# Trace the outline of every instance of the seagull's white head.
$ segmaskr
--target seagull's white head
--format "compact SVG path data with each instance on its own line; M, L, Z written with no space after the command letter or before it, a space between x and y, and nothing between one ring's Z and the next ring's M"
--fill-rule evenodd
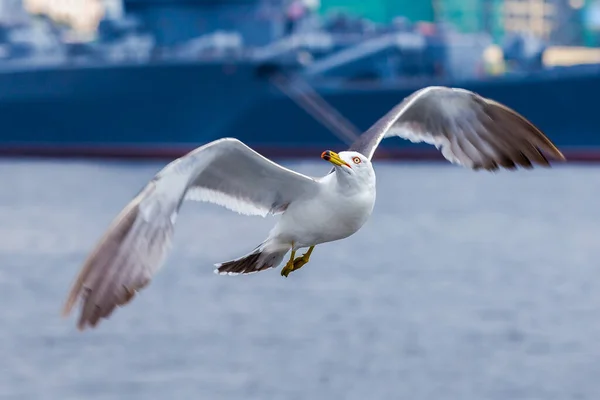
M333 164L338 175L343 179L347 177L354 181L363 182L374 184L375 176L372 165L369 159L360 153L353 151L345 151L338 153L336 153L328 149L321 154L321 158Z

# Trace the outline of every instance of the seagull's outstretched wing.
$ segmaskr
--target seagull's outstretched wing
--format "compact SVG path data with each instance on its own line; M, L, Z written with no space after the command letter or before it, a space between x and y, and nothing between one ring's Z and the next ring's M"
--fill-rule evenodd
M423 142L435 145L450 162L474 169L496 170L501 167L512 169L518 166L532 168L534 164L549 166L548 160L542 152L552 159L565 160L564 156L548 138L530 122L516 112L501 104L466 90L443 87L427 87L412 94L386 114L352 144L351 149L371 158L382 139L397 136L415 142Z
M226 138L209 143L174 161L161 170L131 202L119 214L85 262L69 294L63 313L67 316L81 295L83 302L78 324L78 329L83 329L88 325L94 327L100 319L108 317L116 306L124 305L131 300L135 292L146 286L162 264L170 246L176 217L184 198L215 203L244 214L265 216L282 212L294 201L313 194L318 190L318 184L314 179L287 169L267 159L237 140Z

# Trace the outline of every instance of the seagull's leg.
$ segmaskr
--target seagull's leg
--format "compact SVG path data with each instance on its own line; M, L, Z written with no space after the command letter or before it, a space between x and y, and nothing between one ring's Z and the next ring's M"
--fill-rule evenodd
M281 275L287 277L289 273L293 271L294 269L294 262L296 251L292 248L291 255L289 260L281 272Z
M301 268L306 264L309 262L310 256L315 246L313 245L314 246L310 246L308 250L305 254L300 257L299 257L293 261L293 266L292 271L295 271Z

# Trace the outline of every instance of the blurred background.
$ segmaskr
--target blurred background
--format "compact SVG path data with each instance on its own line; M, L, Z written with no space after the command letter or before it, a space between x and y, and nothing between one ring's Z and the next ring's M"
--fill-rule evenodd
M383 399L532 400L598 399L600 347L599 249L598 166L600 143L597 95L600 91L600 0L0 0L0 156L0 334L0 399L162 399L167 398L250 399ZM512 107L549 135L571 162L548 169L480 174L448 164L433 147L396 139L385 140L375 157L379 197L371 220L352 238L316 247L308 265L284 279L274 270L243 277L214 276L212 264L245 254L264 239L274 220L240 216L211 204L183 204L173 247L165 266L146 290L93 331L76 332L74 316L62 320L60 311L69 288L85 257L122 207L171 159L219 137L234 136L284 165L315 176L324 175L330 167L318 157L324 149L342 150L388 110L414 91L429 85L463 87Z
M591 149L600 145L596 130L593 94L600 90L600 1L592 0L404 0L85 0L1 0L0 17L0 119L3 124L0 154L167 157L177 156L205 142L226 136L235 136L266 153L299 156L319 154L322 147L345 145L411 92L428 85L461 86L515 108L545 132L572 157L591 159ZM395 141L385 144L381 156L416 157L440 157L430 146Z

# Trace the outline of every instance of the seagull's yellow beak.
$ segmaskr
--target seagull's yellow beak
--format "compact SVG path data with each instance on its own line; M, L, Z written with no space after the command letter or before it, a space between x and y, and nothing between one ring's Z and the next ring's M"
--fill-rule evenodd
M349 164L342 160L338 154L332 151L328 150L326 151L325 151L321 154L321 158L332 163L333 164L337 166L341 166L344 165L350 168L352 167Z

